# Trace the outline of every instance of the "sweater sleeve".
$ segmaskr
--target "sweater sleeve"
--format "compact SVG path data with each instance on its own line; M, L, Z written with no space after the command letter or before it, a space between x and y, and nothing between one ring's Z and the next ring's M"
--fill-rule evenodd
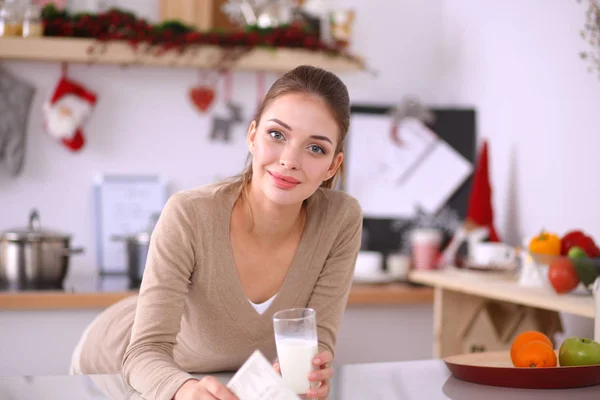
M174 360L173 350L180 327L186 297L196 261L196 244L198 240L196 215L191 200L185 194L176 194L170 197L163 209L152 234L147 260L139 293L138 302L129 345L122 360L122 374L128 384L142 394L143 398L170 400L181 385L193 377L180 369Z
M353 198L346 210L340 231L326 260L308 303L308 307L315 309L317 317L317 329L320 351L328 350L334 355L337 333L346 305L353 279L355 264L360 247L362 230L362 211L357 201Z

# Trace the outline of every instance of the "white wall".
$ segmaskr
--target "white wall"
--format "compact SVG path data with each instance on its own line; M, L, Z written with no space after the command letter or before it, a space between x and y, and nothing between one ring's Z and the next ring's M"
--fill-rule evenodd
M212 144L207 139L211 119L194 111L187 98L187 90L197 82L197 71L181 69L72 65L68 74L97 92L100 100L85 130L88 142L81 152L73 155L43 132L42 104L50 95L59 76L60 66L54 63L1 62L15 74L35 85L37 89L30 118L27 139L26 163L22 174L16 178L9 177L0 167L0 230L25 225L30 208L38 206L44 226L72 233L74 245L84 245L87 253L73 257L72 273L94 272L96 263L91 186L97 173L160 173L170 180L174 191L213 181L218 177L237 173L242 168L247 151L243 141L248 124L238 125L237 143L231 146ZM439 89L438 79L443 67L439 62L441 44L442 0L430 1L420 4L407 0L397 2L350 0L339 4L356 7L359 15L355 33L355 51L365 56L380 74L375 78L366 73L344 76L354 102L395 102L406 93L418 93L426 99L433 98ZM257 106L255 75L250 73L239 73L234 76L234 100L243 104L248 123ZM115 4L131 4L151 19L158 1L145 2L121 0ZM273 74L267 74L269 85L277 77ZM83 9L86 0L73 1ZM387 47L393 41L394 47Z
M443 104L474 105L478 112L478 135L489 140L491 178L497 227L503 239L514 244L544 228L563 234L574 227L590 232L600 243L600 222L596 212L600 190L600 180L595 175L600 168L598 124L600 120L600 79L587 72L588 65L579 58L579 51L589 49L578 33L584 27L587 2L531 0L486 1L468 0L445 0L443 6L443 26L442 42L444 71L438 101ZM591 320L568 315L562 315L566 330L562 337L572 335L592 336L593 329Z
M596 212L600 187L596 174L600 167L598 126L600 103L600 80L587 72L588 64L579 59L579 52L588 48L578 33L585 24L586 0L580 5L576 1L514 0L502 1L444 0L443 50L444 77L439 99L443 103L473 105L477 107L479 136L489 138L494 202L498 228L507 240L516 243L519 236L534 234L544 227L562 233L573 228L581 228L590 232L600 241L600 223Z

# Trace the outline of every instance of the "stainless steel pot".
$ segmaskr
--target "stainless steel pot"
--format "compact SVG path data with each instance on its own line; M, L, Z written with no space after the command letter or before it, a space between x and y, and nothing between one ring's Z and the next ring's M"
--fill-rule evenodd
M124 242L126 247L127 261L127 273L130 284L130 288L139 288L145 268L149 247L151 235L155 225L161 213L154 213L151 216L146 230L134 234L122 236L118 235L113 235L110 240Z
M0 287L4 288L21 290L34 289L61 289L69 267L70 255L83 253L83 248L70 248L71 236L60 232L42 229L38 211L34 209L30 212L28 226L24 228L19 228L6 231L0 233Z
M144 272L149 246L151 232L139 232L141 233L125 236L120 236L114 235L110 238L115 241L123 241L126 247L127 261L127 273L129 280L130 288L139 288Z

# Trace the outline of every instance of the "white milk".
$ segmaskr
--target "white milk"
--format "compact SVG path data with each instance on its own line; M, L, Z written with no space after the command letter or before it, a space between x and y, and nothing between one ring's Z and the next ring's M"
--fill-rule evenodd
M277 352L282 375L284 381L289 388L297 394L306 394L310 389L310 383L307 376L313 371L312 360L318 351L318 341L292 338L283 338L277 340Z

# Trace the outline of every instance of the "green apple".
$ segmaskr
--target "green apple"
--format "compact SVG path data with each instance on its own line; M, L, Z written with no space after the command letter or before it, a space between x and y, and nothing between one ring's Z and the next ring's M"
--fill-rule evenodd
M574 246L569 249L568 255L569 259L571 259L577 275L579 279L586 288L593 283L598 275L598 272L594 264L594 262L585 252L580 246Z
M568 252L568 257L574 259L586 258L588 257L584 250L581 247L577 246L572 246Z
M579 337L569 337L563 341L559 350L559 360L560 366L571 366L596 365L600 364L600 343L590 339Z
M572 261L577 275L579 279L583 284L586 287L594 283L598 275L598 273L593 260L587 257L585 258L573 258Z

